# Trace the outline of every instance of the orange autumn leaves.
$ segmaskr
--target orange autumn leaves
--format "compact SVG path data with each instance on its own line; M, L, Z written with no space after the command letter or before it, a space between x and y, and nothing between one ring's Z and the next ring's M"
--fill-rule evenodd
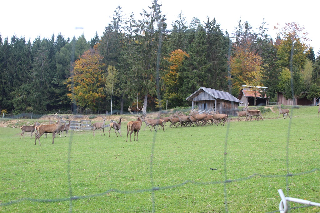
M106 97L104 90L106 82L104 74L104 70L105 66L102 62L102 56L100 56L96 48L87 51L82 55L80 59L75 62L74 67L74 72L72 76L67 80L67 86L70 92L73 91L73 96L72 93L67 94L70 99L74 101L80 106L84 108L96 109L99 102Z
M262 81L261 68L262 70L261 64L262 66L262 58L257 54L252 51L249 50L249 48L245 48L240 46L236 46L234 50L234 53L230 60L231 77L232 79L233 87L238 89L239 91L241 87L241 86L245 84L246 85L253 85L257 86L258 85L262 86L261 79Z
M170 63L169 68L165 73L163 77L164 84L166 89L165 90L165 95L166 99L176 98L177 93L176 89L177 87L179 76L179 70L182 65L182 64L185 59L190 57L189 54L188 54L180 49L178 49L171 52L170 57L166 59L169 63Z
M85 52L80 59L75 62L74 67L74 73L67 81L67 86L70 92L68 96L71 100L76 102L78 106L95 110L99 104L106 98L107 78L106 65L102 62L103 58L99 53L96 47ZM240 88L242 84L253 85L260 85L261 77L261 65L262 61L261 57L253 53L246 49L238 47L235 47L234 55L230 58L230 63L233 86ZM181 68L185 60L190 57L187 53L180 49L178 49L171 52L170 57L164 58L169 62L169 66L164 71L162 77L163 83L164 99L167 100L179 98L179 84L181 81Z

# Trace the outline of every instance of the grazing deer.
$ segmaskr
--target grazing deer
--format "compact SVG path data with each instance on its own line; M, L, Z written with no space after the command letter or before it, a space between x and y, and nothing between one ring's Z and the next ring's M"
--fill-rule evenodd
M102 129L103 130L103 134L105 135L104 131L105 125L105 120L104 118L103 122L99 122L92 124L93 130L93 136L95 136L95 130L98 129Z
M278 106L279 110L279 118L282 113L283 117L284 119L285 117L284 118L285 114L287 117L288 115L290 119L291 118L289 114L290 110L289 112L289 109L283 109L282 110L281 105Z
M110 136L110 132L112 128L114 129L117 137L118 137L117 131L122 138L121 131L121 118L122 120L121 116L118 123L115 121L111 121L110 125L109 134L109 138Z

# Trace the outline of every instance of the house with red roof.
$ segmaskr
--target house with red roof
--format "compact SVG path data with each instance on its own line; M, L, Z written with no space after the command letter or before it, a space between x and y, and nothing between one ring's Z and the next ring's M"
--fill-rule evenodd
M240 101L240 105L245 106L263 106L268 105L268 101L269 101L268 97L266 95L266 91L267 87L257 86L252 86L242 85L242 88L239 94L238 98Z

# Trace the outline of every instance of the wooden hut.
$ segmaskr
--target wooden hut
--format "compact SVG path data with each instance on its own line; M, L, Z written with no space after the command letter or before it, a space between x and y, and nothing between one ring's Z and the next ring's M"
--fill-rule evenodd
M238 108L240 102L238 99L227 92L204 87L200 87L199 89L192 94L187 98L185 99L188 101L192 101L192 110L196 107L200 110L214 111L218 113L230 114L234 115Z
M279 92L277 93L277 97L278 103L276 104L291 105L316 105L316 98L312 99L314 100L309 100L305 97L301 98L287 99L284 97L283 93Z
M263 106L268 105L268 101L269 101L268 97L266 95L266 91L267 87L257 86L252 86L242 85L242 88L239 94L238 99L239 99L241 103L240 106L249 106L247 105L254 106Z

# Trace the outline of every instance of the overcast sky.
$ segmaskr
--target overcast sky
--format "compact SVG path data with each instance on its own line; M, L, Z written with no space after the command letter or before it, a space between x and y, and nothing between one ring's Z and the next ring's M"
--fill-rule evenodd
M3 38L10 38L14 35L25 38L32 41L37 37L44 38L50 38L53 34L56 36L60 33L65 37L79 36L83 33L88 41L92 39L97 31L99 36L102 36L106 26L110 23L115 9L120 5L124 14L128 16L133 12L137 20L142 11L152 5L152 0L92 0L88 1L76 0L57 0L53 1L37 0L17 0L13 1L1 1L0 26L0 33ZM264 1L260 0L231 0L227 1L221 0L199 0L195 1L175 0L158 0L158 4L162 4L161 11L166 15L169 28L174 20L178 19L178 15L182 13L188 23L195 17L199 18L202 22L206 20L208 16L211 20L215 18L223 31L227 30L231 35L238 24L239 20L246 21L256 30L264 20L268 25L269 30L268 33L274 38L276 33L273 27L278 24L283 27L285 23L294 22L298 23L308 33L309 45L314 48L316 55L320 49L320 29L317 15L319 8L316 0L295 1L289 0L268 0ZM80 27L84 29L75 29Z

